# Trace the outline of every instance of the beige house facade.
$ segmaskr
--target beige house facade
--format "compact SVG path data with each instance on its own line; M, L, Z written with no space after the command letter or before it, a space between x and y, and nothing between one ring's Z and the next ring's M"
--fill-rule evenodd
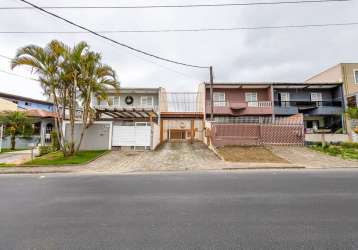
M16 111L17 109L17 105L14 103L5 99L1 98L0 99L0 112L7 111Z
M358 63L340 63L306 80L306 83L342 83L345 100L345 107L358 107ZM346 124L347 131L349 135L349 140L353 141L358 142L358 135L354 131L357 127L356 123L354 119L349 119L348 116L345 116Z
M358 104L358 63L340 63L317 74L313 76L305 81L307 83L343 83L343 88L344 94L346 98L346 104L349 106L357 106Z

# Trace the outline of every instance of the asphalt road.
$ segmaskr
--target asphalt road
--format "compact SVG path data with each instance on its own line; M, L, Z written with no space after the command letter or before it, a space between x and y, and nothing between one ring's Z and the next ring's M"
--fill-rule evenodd
M43 178L38 175L0 175L0 249L203 249L358 249L358 170L338 171L289 170L291 171L259 171L157 174L151 175L47 175Z

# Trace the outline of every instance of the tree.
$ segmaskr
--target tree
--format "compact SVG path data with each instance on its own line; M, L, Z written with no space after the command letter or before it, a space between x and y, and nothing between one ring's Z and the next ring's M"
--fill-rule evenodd
M114 70L108 66L101 63L101 58L100 54L90 51L89 46L86 42L81 42L72 47L70 47L59 41L53 40L47 46L43 48L34 45L30 45L19 49L16 56L12 61L11 67L14 68L18 66L29 66L32 70L37 75L45 94L54 102L55 111L57 115L55 123L55 128L58 132L57 134L61 149L65 156L74 154L79 150L85 130L91 125L93 111L90 104L92 96L97 96L104 97L108 86L118 89L119 85ZM80 135L80 139L76 147L75 140L75 128L76 114L79 100L82 104L82 117L83 127ZM68 112L70 127L70 139L66 140L63 134L62 128L63 122L66 117L66 109Z
M11 62L11 67L12 69L19 66L27 66L31 68L32 72L38 76L38 79L45 95L47 95L54 103L54 110L57 114L55 121L55 129L59 132L57 136L60 143L61 149L65 155L67 155L67 151L62 131L63 115L62 117L60 106L62 105L66 105L66 95L67 87L62 80L61 64L63 63L62 55L66 49L65 45L59 41L53 40L44 48L34 45L29 45L18 49L16 56Z
M0 124L3 124L5 127L5 135L10 135L11 141L11 149L14 150L16 146L16 136L28 136L32 135L33 131L32 124L32 120L26 116L24 112L14 111L10 111L0 114Z

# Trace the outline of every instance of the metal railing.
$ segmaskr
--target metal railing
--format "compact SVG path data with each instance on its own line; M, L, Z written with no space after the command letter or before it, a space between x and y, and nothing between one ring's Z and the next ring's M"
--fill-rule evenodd
M272 101L262 101L244 102L238 102L220 101L214 101L214 107L234 107L238 106L247 107L254 107L261 108L272 107ZM210 106L211 102L209 100L209 108Z
M142 104L136 105L119 105L101 104L97 104L92 106L94 107L92 108L99 109L107 109L111 110L120 109L151 109L155 111L159 110L158 109L158 105L140 105Z
M304 106L321 107L319 106L328 107L342 107L342 102L340 101L275 101L275 106L286 107L297 107Z

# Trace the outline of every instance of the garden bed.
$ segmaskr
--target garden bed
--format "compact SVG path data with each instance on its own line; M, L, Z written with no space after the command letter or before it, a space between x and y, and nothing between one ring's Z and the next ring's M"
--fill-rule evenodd
M320 144L312 146L310 146L311 149L328 154L328 155L341 157L344 159L354 160L358 160L358 143L341 143L343 144L332 145L328 144L324 146Z
M79 165L86 164L96 159L101 156L107 152L106 150L97 150L95 151L81 151L76 154L76 155L65 157L61 151L58 151L54 152L38 157L31 161L29 161L23 164L23 165L28 166L34 166L32 165L41 166L45 166L72 165Z
M270 150L268 148L257 146L226 146L217 148L217 152L225 161L234 162L246 162L267 163L288 163L288 161L276 155Z

